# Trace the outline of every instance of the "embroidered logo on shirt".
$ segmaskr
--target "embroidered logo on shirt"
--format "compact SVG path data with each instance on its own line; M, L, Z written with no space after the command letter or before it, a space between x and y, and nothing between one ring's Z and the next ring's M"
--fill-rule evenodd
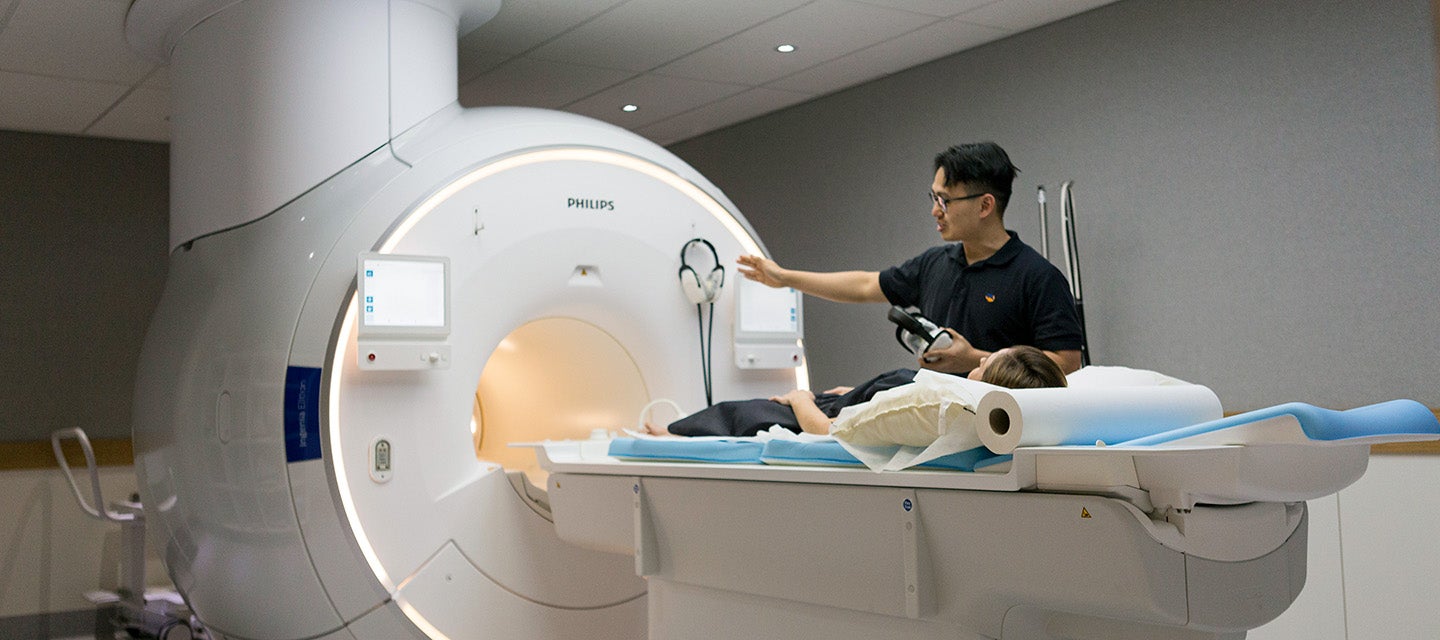
M985 294L985 299L987 303L992 303L996 300L996 296L992 293Z

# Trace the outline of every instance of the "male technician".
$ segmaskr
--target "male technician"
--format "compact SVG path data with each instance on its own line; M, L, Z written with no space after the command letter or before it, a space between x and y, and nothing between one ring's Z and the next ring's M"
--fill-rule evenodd
M917 360L920 367L964 376L992 352L1018 344L1039 347L1068 374L1080 368L1082 336L1074 302L1062 272L1004 227L1003 216L1017 171L1004 150L992 142L955 145L935 157L935 174L929 195L938 233L947 244L935 247L900 265L881 271L810 272L786 269L761 256L740 256L740 271L745 277L772 287L789 287L836 302L885 302L902 307L913 306L950 334L954 344L945 349L929 351Z

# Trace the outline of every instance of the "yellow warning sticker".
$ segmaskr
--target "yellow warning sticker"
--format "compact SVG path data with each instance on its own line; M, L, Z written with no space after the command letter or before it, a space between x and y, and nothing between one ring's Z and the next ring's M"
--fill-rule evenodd
M1081 518L1086 519L1092 518L1091 514L1090 514L1086 508L1082 507Z

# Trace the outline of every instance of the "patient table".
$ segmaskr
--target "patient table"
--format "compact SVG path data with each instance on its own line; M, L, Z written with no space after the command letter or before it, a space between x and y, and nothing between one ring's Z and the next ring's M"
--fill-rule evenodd
M1042 639L1237 638L1282 613L1305 585L1306 501L1339 491L1365 473L1371 443L1436 438L1440 430L1433 413L1415 402L1395 401L1341 413L1293 403L1114 446L1023 447L972 472L924 470L878 473L862 468L734 463L699 464L662 459L624 460L609 456L607 442L548 442L539 447L559 537L587 548L634 555L636 572L649 581L651 638L1015 638ZM721 441L716 450L747 443Z

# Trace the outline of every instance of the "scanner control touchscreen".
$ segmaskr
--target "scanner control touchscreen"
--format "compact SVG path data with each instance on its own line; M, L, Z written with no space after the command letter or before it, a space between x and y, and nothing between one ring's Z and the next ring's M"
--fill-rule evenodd
M419 327L436 328L445 326L445 284L444 263L437 261L403 260L367 258L363 265L363 324L372 327Z

